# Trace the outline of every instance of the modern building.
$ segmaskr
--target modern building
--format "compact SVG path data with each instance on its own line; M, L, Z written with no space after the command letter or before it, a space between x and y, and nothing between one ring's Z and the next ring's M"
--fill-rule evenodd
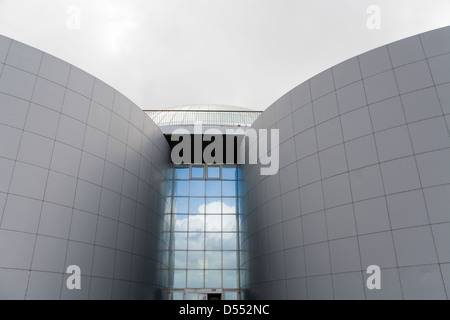
M202 161L196 163L194 157L191 158L193 165L175 165L168 172L166 212L170 215L171 223L169 227L169 254L168 284L165 297L179 300L183 299L194 300L214 298L237 300L241 297L240 286L240 241L242 237L240 228L242 200L242 171L236 163L207 165ZM146 111L164 133L172 148L177 142L172 142L171 136L175 129L186 129L193 143L196 135L201 137L211 128L220 129L221 135L226 135L226 129L241 128L245 131L262 113L238 107L190 105L164 110ZM195 132L194 124L201 124L200 135ZM202 141L201 152L205 148Z
M16 41L0 36L0 299L448 299L450 295L450 59L450 26L401 40L357 56L324 71L290 91L261 113L229 106L187 106L173 109L144 112L122 94L85 72L54 57ZM194 140L207 133L203 129L216 128L226 137L228 128L241 128L241 138L250 129L279 129L279 146L269 152L280 152L278 174L265 176L260 173L261 164L217 163L173 164L171 156L173 129L185 129ZM374 265L380 268L381 289L369 289L367 268ZM66 269L74 265L80 268L81 289L68 289L71 274ZM205 126L197 133L194 125L200 121Z

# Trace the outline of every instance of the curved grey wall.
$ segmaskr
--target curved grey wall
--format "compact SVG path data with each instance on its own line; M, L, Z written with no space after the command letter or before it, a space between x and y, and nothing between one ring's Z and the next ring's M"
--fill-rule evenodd
M160 248L167 248L166 240L161 232L165 227L163 207L165 171L170 159L168 145L159 129L136 105L106 84L73 66L21 43L0 36L0 288L0 299L60 299L159 298L165 276L159 273L168 263ZM70 265L81 266L82 288L79 292L66 289L66 268Z
M447 299L450 294L450 59L450 26L402 40L376 49L346 61L316 76L292 90L267 109L255 123L254 128L280 128L280 171L276 176L259 176L259 167L245 166L246 206L243 224L247 232L243 236L242 247L247 253L241 260L246 298L281 299L413 299L418 298ZM381 266L381 290L368 290L364 284L368 276L365 271L370 264Z

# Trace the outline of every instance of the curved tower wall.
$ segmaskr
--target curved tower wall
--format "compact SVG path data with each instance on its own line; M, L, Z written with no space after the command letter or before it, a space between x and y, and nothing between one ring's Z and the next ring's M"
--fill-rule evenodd
M96 299L159 298L165 276L158 273L168 264L160 249L165 249L167 240L161 232L165 226L163 209L165 172L170 160L168 144L157 126L131 101L101 81L73 66L45 53L0 35L0 284L0 299ZM78 265L81 269L81 290L68 290L66 284L66 270L69 265Z
M450 293L450 138L450 26L402 40L359 55L321 73L300 85L282 97L266 110L252 126L256 129L280 129L280 170L275 176L261 176L257 166L245 166L246 198L243 225L242 249L247 252L241 260L246 297L256 299L409 299L421 298L447 299ZM381 267L381 290L367 290L367 268L370 264Z

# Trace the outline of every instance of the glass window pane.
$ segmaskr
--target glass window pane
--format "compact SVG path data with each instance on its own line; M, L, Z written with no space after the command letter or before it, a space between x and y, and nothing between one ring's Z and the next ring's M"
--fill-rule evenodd
M221 181L219 180L212 180L206 182L206 196L209 197L213 196L214 197L220 197L222 194L221 185Z
M191 269L204 269L204 251L189 251L188 256L188 268Z
M204 231L205 217L204 215L190 215L189 218L189 231L196 231L200 232Z
M237 178L237 170L236 166L223 166L222 169L222 179L225 180L236 180Z
M192 197L190 198L189 211L191 213L204 214L205 212L205 198L196 198Z
M223 269L238 269L238 252L236 251L224 251L223 254Z
M185 111L184 116L183 122L184 124L191 123L196 120L195 119L196 115L192 112L186 112Z
M175 181L174 190L174 195L177 196L188 196L189 194L189 181Z
M173 167L168 169L167 170L167 178L168 180L172 180L173 178L173 172L174 168Z
M167 247L165 246L169 243L170 239L170 231L167 230L170 230L170 224L164 223L163 226L163 228L161 236L162 241L164 241L165 242L163 246L162 245L161 250L165 250Z
M172 196L173 186L173 181L167 181L166 188L166 195L168 196Z
M175 179L184 179L188 180L189 178L189 167L176 167L175 170Z
M206 214L214 214L221 213L221 209L222 203L221 198L206 198Z
M186 264L187 252L185 251L173 251L173 262L174 268L179 269L186 269Z
M208 179L219 179L220 177L220 167L218 166L208 166L207 169L208 175Z
M233 271L225 270L227 271L223 271L223 288L238 288L238 270L231 270Z
M237 182L235 181L223 181L222 184L222 194L225 198L225 196L232 197L236 197L237 195Z
M223 113L221 119L222 117L222 121L228 125L233 125L232 122L232 115L228 113Z
M172 292L171 296L171 300L184 300L184 292L182 291L174 291L176 292Z
M185 288L186 284L186 270L175 270L173 273L173 282L172 287L175 288Z
M222 216L223 220L223 226L222 231L226 232L233 231L237 231L237 219L235 215L224 215Z
M206 251L205 254L205 268L208 269L222 269L222 252L220 251Z
M189 250L204 250L204 233L190 233L189 236L189 242L188 246Z
M173 213L188 213L188 198L180 197L175 197L173 201Z
M179 250L186 250L187 248L187 234L185 233L180 233L176 232L178 233L173 233L173 235L174 249Z
M205 196L205 181L190 181L190 196Z
M187 283L187 288L203 288L204 286L204 280L203 282L204 275L204 271L200 270L188 270Z
M237 199L235 198L223 198L222 200L223 204L222 205L224 214L236 214L237 212Z
M188 216L186 215L173 215L173 230L178 231L187 231L188 223Z
M238 213L242 213L243 211L243 207L244 203L243 198L239 198L238 200L239 206L237 210Z
M247 286L248 282L247 278L248 278L246 270L245 271L241 269L239 272L240 276L240 280L239 278L240 283L240 287L243 287ZM243 296L241 297L245 299L245 296Z
M171 197L168 197L165 202L165 204L164 213L168 214L171 213L171 209L172 199Z
M185 296L185 300L189 300L191 301L198 300L198 293L187 293Z
M223 250L237 250L237 234L235 233L224 233L223 236Z
M221 272L220 270L207 270L205 273L205 288L221 288L222 277Z
M221 215L207 215L206 218L206 231L218 231L220 232L222 228Z
M238 300L238 292L232 291L233 292L229 292L225 291L223 294L223 299L226 300Z
M221 246L222 234L220 233L206 233L205 236L205 249L208 250L221 250Z
M204 177L204 166L192 166L192 170L191 174L193 179L203 179Z

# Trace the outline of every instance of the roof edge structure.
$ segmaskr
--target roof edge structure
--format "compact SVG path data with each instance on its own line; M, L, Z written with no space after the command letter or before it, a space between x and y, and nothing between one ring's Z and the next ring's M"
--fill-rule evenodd
M177 107L173 107L161 110L143 110L160 128L164 134L168 134L174 130L181 127L193 131L194 125L202 125L204 131L211 126L225 132L227 128L240 128L245 129L251 127L254 122L262 113L262 111L256 111L251 109L226 105L186 105Z

